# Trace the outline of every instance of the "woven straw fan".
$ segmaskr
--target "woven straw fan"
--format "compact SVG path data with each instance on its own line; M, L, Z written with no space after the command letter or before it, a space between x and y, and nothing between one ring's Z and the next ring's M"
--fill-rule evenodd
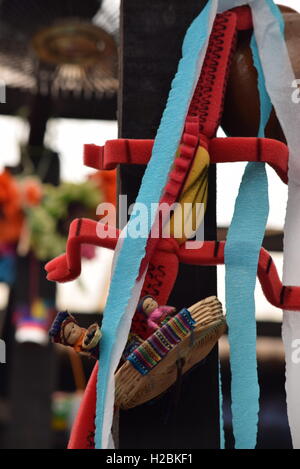
M220 301L215 296L211 296L187 308L195 322L194 329L185 336L178 344L174 345L164 357L146 374L142 374L127 360L120 368L117 372L115 378L115 405L124 409L128 409L144 403L156 397L165 391L176 382L178 370L178 364L180 361L182 365L182 374L186 373L191 368L206 357L220 337L226 331L226 324ZM149 339L147 339L140 347L147 343Z

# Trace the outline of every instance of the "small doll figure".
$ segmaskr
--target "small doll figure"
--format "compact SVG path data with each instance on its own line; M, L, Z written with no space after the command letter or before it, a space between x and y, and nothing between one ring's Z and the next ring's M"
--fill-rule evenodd
M99 342L102 335L99 325L95 323L87 328L89 329L81 328L73 316L66 311L64 312L59 312L56 317L49 331L49 335L52 341L53 342L72 347L78 353L98 359L99 357Z
M152 296L148 295L142 298L139 302L137 308L132 324L131 332L137 335L144 340L148 338L151 334L161 327L162 323L166 320L168 316L173 316L176 310L174 307L168 306L159 306L156 300Z

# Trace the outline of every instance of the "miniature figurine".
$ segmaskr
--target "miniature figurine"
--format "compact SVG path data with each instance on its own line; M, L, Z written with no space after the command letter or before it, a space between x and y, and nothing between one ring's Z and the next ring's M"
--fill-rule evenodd
M100 328L97 323L90 325L87 329L80 327L74 317L66 311L58 313L49 331L49 335L52 341L52 342L73 347L75 352L97 359L99 358L99 342L102 336Z
M137 308L136 313L133 319L132 324L131 332L135 334L144 340L148 338L151 334L161 327L162 323L166 320L168 316L173 316L176 311L177 310L173 307L165 305L163 306L159 306L156 300L152 296L148 295L142 298L139 302Z

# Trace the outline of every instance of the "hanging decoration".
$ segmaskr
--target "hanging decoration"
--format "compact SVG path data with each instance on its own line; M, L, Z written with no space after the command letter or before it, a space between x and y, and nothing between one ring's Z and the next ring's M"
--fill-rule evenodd
M210 0L188 30L183 45L183 53L155 141L139 141L123 139L107 142L104 147L89 145L85 147L84 158L87 165L100 169L112 169L119 163L148 164L136 203L142 203L149 209L152 202L165 202L170 206L176 201L183 204L188 193L192 202L189 217L194 218L196 201L206 204L207 166L211 163L249 161L236 203L234 215L226 243L205 241L200 246L184 237L176 237L176 229L171 230L171 237L146 238L130 238L130 232L135 222L134 215L121 233L107 226L105 239L98 236L97 223L86 219L75 220L71 223L66 253L46 264L49 280L65 282L76 278L80 273L81 263L79 247L84 242L115 249L114 266L110 291L103 318L99 366L94 369L73 430L69 446L73 448L91 446L90 435L95 434L94 442L96 448L112 447L111 430L115 391L115 374L123 355L129 332L136 346L126 360L137 371L147 373L147 366L137 359L151 350L151 339L147 338L147 344L139 344L134 329L136 308L140 299L147 295L154 296L158 304L166 303L177 277L179 262L197 265L215 265L226 262L226 298L231 356L233 427L237 448L254 448L256 444L259 390L257 379L255 350L256 342L254 291L257 274L267 298L273 305L296 313L285 313L287 318L296 318L300 308L300 288L296 279L300 263L296 256L291 260L292 252L297 251L293 240L299 226L297 213L299 164L297 159L299 118L291 99L290 86L294 78L283 38L279 12L272 0L234 0ZM227 80L238 31L251 31L255 31L252 43L254 62L257 69L261 106L261 116L258 137L216 139L216 132L220 123ZM267 182L264 163L270 164L290 189L285 236L285 266L284 285L280 280L271 257L261 246L268 210ZM274 107L289 145L262 137L270 111L270 101ZM288 404L293 440L297 442L297 414L291 377L296 371L288 368ZM172 226L170 218L157 216L151 229ZM285 318L286 347L290 346L291 323ZM116 396L122 392L122 386L116 389ZM152 365L158 365L151 354ZM96 407L96 418L94 427L94 411ZM243 312L238 306L243 303Z
M47 260L62 253L66 242L69 222L76 216L95 216L97 206L101 201L102 191L107 185L103 179L94 177L82 183L62 183L58 186L42 183L37 177L27 176L18 178L11 175L7 170L0 174L0 208L1 212L0 223L0 241L3 253L9 249L4 246L19 243L19 249L23 255L31 250L39 260ZM90 258L90 251L84 248L83 252ZM22 251L25 245L25 253Z
M63 183L58 186L43 184L37 176L33 176L25 172L18 176L14 176L7 170L0 174L0 208L1 212L0 223L0 281L7 283L13 288L18 279L23 279L14 293L14 306L12 318L15 329L15 337L18 342L35 342L41 344L48 344L48 338L47 331L56 312L54 285L45 284L40 280L44 267L44 262L53 256L61 254L67 241L68 223L75 216L95 216L97 206L102 197L103 189L107 186L106 181L100 177L89 180L79 184ZM92 259L95 254L95 247L84 245L81 248L81 255L87 259Z
M101 196L95 184L90 181L87 181L80 184L63 183L56 187L49 185L43 185L43 196L40 203L37 207L28 208L26 212L27 218L27 225L30 235L30 240L31 248L39 260L46 260L62 253L66 242L66 234L68 225L73 218L79 216L95 216L98 203L101 202Z
M175 308L167 306L159 306L152 296L145 296L141 301L137 309L131 332L116 375L116 386L115 405L124 409L132 408L150 400L167 390L178 378L178 371L182 375L207 356L220 336L224 333L226 326L221 304L216 297L210 297L180 311L176 314ZM58 313L49 331L52 342L72 347L75 352L97 359L99 358L99 347L102 334L98 324L93 324L86 329L80 327L74 317L65 311ZM140 311L141 307L145 308L148 312ZM142 327L141 322L146 324Z

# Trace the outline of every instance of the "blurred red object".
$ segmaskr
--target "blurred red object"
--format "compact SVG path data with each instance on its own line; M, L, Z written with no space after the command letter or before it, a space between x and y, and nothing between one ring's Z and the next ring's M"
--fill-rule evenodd
M103 196L102 202L107 202L112 204L116 207L116 170L108 171L100 170L95 173L89 176L91 180L93 180L98 186Z
M23 183L22 186L22 194L23 202L25 206L34 206L38 205L43 195L43 192L41 183L37 180L33 178L26 178Z
M0 242L15 242L19 239L23 223L23 215L19 190L16 182L12 175L7 171L0 173Z

